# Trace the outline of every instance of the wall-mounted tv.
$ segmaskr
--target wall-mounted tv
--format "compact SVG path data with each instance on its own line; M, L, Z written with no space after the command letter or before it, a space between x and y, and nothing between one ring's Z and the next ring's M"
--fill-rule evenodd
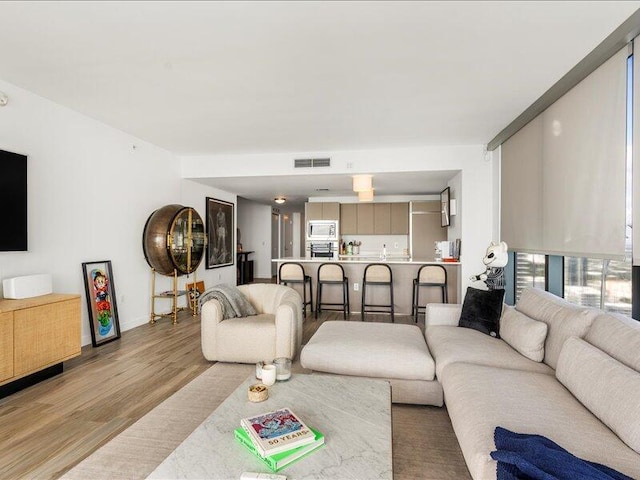
M0 251L27 251L27 156L0 150L0 205L2 205L2 227L0 235Z

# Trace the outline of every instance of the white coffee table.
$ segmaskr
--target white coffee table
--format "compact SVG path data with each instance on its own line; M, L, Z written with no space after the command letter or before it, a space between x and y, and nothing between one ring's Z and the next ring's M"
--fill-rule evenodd
M279 382L270 388L269 399L260 403L252 403L247 400L247 388L257 381L251 376L241 385L149 475L149 479L239 479L243 471L271 473L265 466L234 439L233 430L238 427L241 418L288 406L309 425L321 431L325 436L326 444L317 451L280 471L288 479L393 479L392 462L391 400L389 383L381 380L325 375L297 375L285 382Z

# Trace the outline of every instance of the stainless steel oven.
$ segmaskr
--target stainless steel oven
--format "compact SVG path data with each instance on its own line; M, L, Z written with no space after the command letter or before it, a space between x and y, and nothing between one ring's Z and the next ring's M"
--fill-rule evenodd
M307 242L307 256L314 258L337 258L338 248L337 242Z

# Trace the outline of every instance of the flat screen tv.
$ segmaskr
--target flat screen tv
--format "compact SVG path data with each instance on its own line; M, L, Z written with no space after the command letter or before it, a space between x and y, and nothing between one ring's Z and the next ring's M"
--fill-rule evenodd
M0 150L0 203L3 212L2 225L0 232L0 251L27 251L27 156Z

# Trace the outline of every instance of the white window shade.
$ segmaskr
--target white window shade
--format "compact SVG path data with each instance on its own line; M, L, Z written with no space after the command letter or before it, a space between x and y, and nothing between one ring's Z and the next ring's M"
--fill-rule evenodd
M505 241L512 251L536 253L542 251L542 202L541 198L542 186L542 116L541 114L501 145L501 239Z
M625 47L502 145L502 238L515 250L570 256L580 256L618 259L624 257L625 235L625 181L626 65L627 51ZM506 185L514 180L514 186Z

